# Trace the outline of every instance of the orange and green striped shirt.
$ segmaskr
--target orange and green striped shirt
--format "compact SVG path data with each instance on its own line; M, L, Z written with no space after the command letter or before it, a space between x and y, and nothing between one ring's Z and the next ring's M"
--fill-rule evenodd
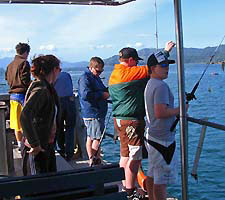
M112 108L113 116L119 119L125 119L129 120L136 119L144 119L145 114L144 101L144 90L148 80L149 79L148 68L147 66L135 66L131 67L125 66L121 64L116 64L112 73L109 80L109 91L112 101Z

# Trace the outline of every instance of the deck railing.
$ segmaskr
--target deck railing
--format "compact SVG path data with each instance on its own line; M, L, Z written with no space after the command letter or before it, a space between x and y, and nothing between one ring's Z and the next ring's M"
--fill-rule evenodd
M0 155L0 175L9 175L13 174L14 166L13 164L12 147L10 136L10 134L7 134L9 127L7 123L6 123L9 116L9 94L0 94L0 148L1 146ZM202 131L200 135L199 143L197 148L194 165L192 171L192 176L197 179L197 169L202 147L204 140L205 135L206 127L210 127L221 130L225 131L225 127L224 125L208 121L207 119L198 119L191 117L187 117L187 121L190 122L201 125L203 126ZM113 134L105 134L109 137L113 138ZM78 125L81 126L83 125ZM84 147L85 149L85 144Z

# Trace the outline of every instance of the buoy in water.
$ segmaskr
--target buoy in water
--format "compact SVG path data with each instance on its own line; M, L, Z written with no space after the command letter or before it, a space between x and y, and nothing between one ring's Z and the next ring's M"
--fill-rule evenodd
M147 189L146 185L146 182L147 176L144 175L144 172L140 164L138 171L137 178L138 183L142 190L146 192L147 191L146 187Z

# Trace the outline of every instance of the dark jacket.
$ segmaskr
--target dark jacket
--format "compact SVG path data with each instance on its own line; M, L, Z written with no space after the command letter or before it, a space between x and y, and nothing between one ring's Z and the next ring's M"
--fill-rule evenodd
M57 125L59 125L60 115L60 109L57 95L55 91L53 86L52 86L45 80L34 80L31 84L26 94L25 99L25 104L21 114L21 118L20 118L24 136L26 137L31 147L35 147L39 145L44 149L48 145L55 114L55 106L57 106Z
M30 67L29 62L25 59L18 55L16 55L14 59L7 67L5 75L5 79L7 80L9 87L9 93L23 93L25 94L28 88L31 81L30 74Z
M105 118L105 117L107 113L107 100L102 99L103 95L103 92L107 90L100 78L92 74L92 72L87 68L80 78L78 82L78 91L81 108L82 116L84 118Z

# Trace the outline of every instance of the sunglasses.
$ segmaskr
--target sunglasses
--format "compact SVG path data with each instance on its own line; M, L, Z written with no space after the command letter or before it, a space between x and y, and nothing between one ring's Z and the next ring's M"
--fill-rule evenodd
M101 73L105 70L104 69L100 70L95 69L96 73L100 74Z
M165 64L160 64L160 66L164 68L165 67L169 67L169 64L167 64L163 63Z

